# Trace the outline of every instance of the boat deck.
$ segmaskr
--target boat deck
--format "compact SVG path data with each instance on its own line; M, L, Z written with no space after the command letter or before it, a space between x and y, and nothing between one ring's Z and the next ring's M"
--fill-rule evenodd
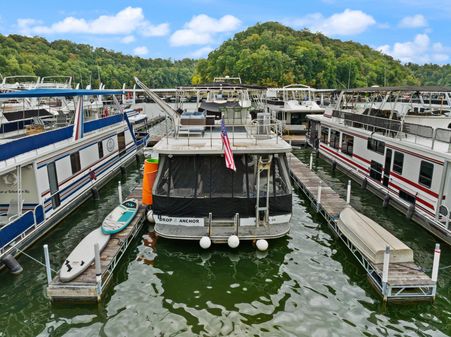
M436 293L436 283L432 281L430 277L423 272L419 266L412 262L394 263L389 263L388 281L386 285L382 281L382 276L383 264L377 263L373 263L361 252L357 248L349 238L339 229L338 222L340 213L347 207L351 207L331 188L293 154L289 154L288 157L290 169L290 174L296 184L310 200L319 213L325 218L329 225L337 235L345 244L365 269L371 283L379 293L388 301L408 301L433 300ZM318 200L318 191L321 184L321 193L320 200Z
M117 265L132 241L136 237L143 225L145 218L145 206L141 205L133 221L123 230L116 234L112 235L107 245L100 254L101 268L102 271L100 285L96 279L96 272L94 263L83 273L73 280L69 282L61 282L58 275L53 279L51 283L47 288L47 295L52 301L65 302L94 302L99 301L112 278L114 270ZM141 202L142 196L142 188L136 187L127 198L134 198Z

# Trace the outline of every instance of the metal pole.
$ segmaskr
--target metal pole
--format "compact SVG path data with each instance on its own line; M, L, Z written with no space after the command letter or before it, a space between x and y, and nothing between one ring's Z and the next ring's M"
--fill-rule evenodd
M235 216L235 235L237 235L238 237L239 223L239 213L236 213Z
M347 191L346 203L349 205L351 200L351 180L348 180Z
M212 219L212 214L210 211L208 218L208 223L209 229L208 227L209 231L209 237L211 237L211 233Z
M382 290L384 298L384 301L387 301L387 289L388 277L389 269L390 251L390 247L388 246L386 246L384 254L383 266L382 283Z
M101 295L102 286L101 281L101 268L100 255L100 251L99 244L97 243L94 244L95 261L96 281L96 286L97 298L99 299Z
M433 265L432 270L432 274L431 278L433 282L437 282L438 276L439 264L441 251L440 249L440 245L438 242L435 247L434 254Z
M320 209L321 199L322 185L321 180L318 187L317 204L317 211L318 213Z
M121 181L119 181L118 184L118 192L119 202L121 205L123 201L122 196L122 190Z
M46 244L43 245L45 261L46 271L48 284L49 286L52 280L51 271L51 269L49 255L48 245Z
M310 160L309 167L311 171L313 167L313 154L311 151L310 156Z

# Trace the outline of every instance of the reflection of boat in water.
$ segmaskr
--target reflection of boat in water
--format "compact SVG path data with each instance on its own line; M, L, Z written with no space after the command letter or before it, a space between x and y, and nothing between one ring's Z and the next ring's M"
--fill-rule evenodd
M272 296L278 294L283 283L289 277L284 273L280 273L280 269L286 255L290 252L285 239L280 239L274 245L270 252L258 252L249 247L241 249L239 255L223 249L204 251L200 254L197 248L187 244L185 245L166 240L159 240L154 248L147 255L153 258L153 267L160 272L155 275L161 282L161 286L165 299L163 304L169 311L174 312L174 308L181 306L186 308L187 312L194 310L204 310L216 306L236 312L240 304L256 303L254 301L269 301ZM262 321L271 320L273 316L257 312L247 314L260 317Z

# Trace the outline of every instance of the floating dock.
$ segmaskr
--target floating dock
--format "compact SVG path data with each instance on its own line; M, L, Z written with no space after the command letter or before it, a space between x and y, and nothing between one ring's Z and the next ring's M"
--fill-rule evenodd
M145 206L141 205L132 223L119 233L112 235L106 247L100 252L101 275L100 279L96 273L95 262L83 273L73 280L69 282L60 282L58 274L47 287L47 294L50 299L55 302L98 302L101 298L110 281L111 281L114 270L130 244L140 231L145 220ZM136 187L127 198L136 198L141 204L142 196L142 187Z
M338 237L342 240L366 271L370 282L386 301L407 301L434 300L436 292L436 282L423 272L420 267L413 262L413 257L402 260L407 262L396 262L398 251L405 253L405 250L394 250L391 264L388 257L384 272L384 263L380 263L380 259L374 260L367 252L362 249L363 245L359 245L358 237L367 243L371 241L371 247L387 247L387 242L398 247L410 249L380 226L373 222L370 227L378 233L382 233L382 237L378 235L364 236L355 228L352 233L352 226L344 228L340 215L344 213L344 209L351 210L354 214L359 214L329 186L324 182L305 164L291 153L288 157L291 176L294 182L306 195L320 214L324 217L329 225ZM434 265L438 265L438 260L434 261ZM436 250L435 256L440 252ZM385 255L389 255L386 249ZM361 215L362 218L369 219Z

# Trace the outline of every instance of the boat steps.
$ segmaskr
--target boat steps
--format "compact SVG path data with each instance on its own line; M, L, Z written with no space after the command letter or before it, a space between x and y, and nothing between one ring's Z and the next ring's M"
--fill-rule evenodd
M293 154L288 154L290 173L295 185L299 187L311 202L313 207L323 216L332 230L343 242L364 268L370 282L381 296L387 301L394 302L408 302L435 299L437 283L423 272L421 268L413 262L413 254L412 250L375 222L356 211L336 192L322 180ZM394 263L389 263L387 283L383 282L383 265L380 252L381 248L387 246L393 249L393 257ZM353 218L345 214L350 211L355 216L361 218L359 224L366 227L356 230ZM348 224L344 224L343 219L347 217ZM318 192L321 187L320 198Z

